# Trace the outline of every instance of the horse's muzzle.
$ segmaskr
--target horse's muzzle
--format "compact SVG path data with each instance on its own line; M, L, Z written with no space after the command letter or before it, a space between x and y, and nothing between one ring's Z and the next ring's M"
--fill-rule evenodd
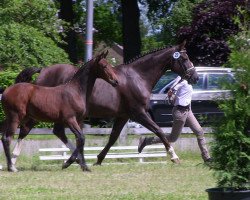
M197 74L195 76L194 74L188 79L188 83L192 84L196 84L198 82L199 78Z
M114 87L118 86L118 84L119 84L117 80L112 80L111 79L110 84Z

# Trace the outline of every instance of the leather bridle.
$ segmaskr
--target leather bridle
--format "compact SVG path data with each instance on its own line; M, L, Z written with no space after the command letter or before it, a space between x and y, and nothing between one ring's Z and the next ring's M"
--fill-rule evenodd
M183 63L184 63L184 59L180 56L178 58L174 58L173 56L173 62L177 62L182 69L183 71L183 75L181 77L182 79L189 80L192 76L194 72L195 68L192 63L192 67L188 69L186 69L186 68ZM180 55L183 53L186 53L186 50L181 50L183 51L179 51Z

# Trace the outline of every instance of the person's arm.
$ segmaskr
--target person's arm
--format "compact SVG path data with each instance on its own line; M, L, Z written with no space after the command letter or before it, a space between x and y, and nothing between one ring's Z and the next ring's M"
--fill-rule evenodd
M181 78L179 75L174 81L174 82L168 92L168 94L167 92L169 99L173 94L174 93L175 93L181 85L180 84Z

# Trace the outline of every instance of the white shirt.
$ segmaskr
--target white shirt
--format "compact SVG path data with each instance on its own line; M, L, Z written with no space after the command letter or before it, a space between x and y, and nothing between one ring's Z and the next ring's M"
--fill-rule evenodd
M171 89L174 91L176 91L174 103L174 106L180 105L182 106L186 106L190 104L191 104L193 89L192 85L188 84L189 83L185 80L181 80L183 81L179 82L181 79L181 78L179 75L175 80L175 81Z

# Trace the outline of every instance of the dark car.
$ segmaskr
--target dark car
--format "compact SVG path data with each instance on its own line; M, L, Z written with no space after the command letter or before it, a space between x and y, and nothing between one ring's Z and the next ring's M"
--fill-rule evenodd
M199 76L199 80L197 84L193 85L194 92L193 93L191 106L194 114L198 120L202 125L208 125L210 124L219 117L223 115L223 113L218 107L218 101L223 98L230 98L231 91L225 89L225 83L230 83L234 82L234 73L231 68L213 67L196 67L196 70ZM166 72L161 78L158 82L153 90L151 95L149 112L153 120L161 127L168 126L172 126L172 105L168 104L168 101L166 93L172 85L174 80L177 75L171 72Z

